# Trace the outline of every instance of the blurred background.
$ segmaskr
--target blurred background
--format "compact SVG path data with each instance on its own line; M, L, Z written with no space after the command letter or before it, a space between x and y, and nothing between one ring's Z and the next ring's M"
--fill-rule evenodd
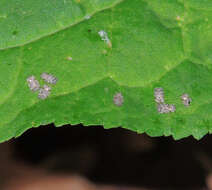
M26 132L20 137L0 144L0 190L73 190L158 190L212 190L212 136L208 135L199 141L191 137L177 141L175 141L170 137L163 137L151 138L144 134L137 134L128 130L120 128L104 130L102 126L95 126L83 127L82 125L72 126L68 125L58 128L53 125L49 125L31 129Z

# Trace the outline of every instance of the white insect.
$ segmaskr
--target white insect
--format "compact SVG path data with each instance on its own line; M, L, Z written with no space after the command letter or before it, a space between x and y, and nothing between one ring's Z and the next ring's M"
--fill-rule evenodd
M31 76L27 78L28 85L31 91L35 92L40 89L40 85L38 81L39 80L36 80L35 76Z
M43 88L40 88L38 96L39 99L46 99L49 95L51 91L51 87L50 87L46 85L44 85Z
M72 61L73 59L73 58L69 56L68 58L67 56L67 60Z
M163 88L155 88L154 91L155 101L158 103L164 103L164 93Z
M124 101L123 95L120 93L116 93L113 98L113 101L116 106L122 106Z
M159 113L166 113L175 112L176 111L176 107L172 104L167 104L161 103L163 104L158 104L157 107L157 109Z
M189 106L192 101L192 100L189 96L188 94L183 94L181 97L182 102L185 106Z
M90 15L86 15L84 18L87 20L88 20L92 17Z
M110 48L111 46L112 48L112 44L108 36L107 32L106 32L103 30L99 31L98 33L102 40L106 42Z
M56 84L58 79L54 76L50 74L46 73L42 73L41 76L42 79L46 82L50 84Z

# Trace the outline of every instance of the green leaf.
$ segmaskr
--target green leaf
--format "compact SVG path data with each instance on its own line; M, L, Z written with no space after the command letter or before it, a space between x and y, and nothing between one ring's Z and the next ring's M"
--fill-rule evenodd
M0 49L9 48L19 46L28 43L57 32L65 29L90 17L97 12L110 7L121 1L122 0L50 0L35 0L37 1L29 0L1 0L0 7Z
M172 135L176 140L191 135L199 139L207 133L212 131L212 52L212 4L210 0L199 1L195 0L80 0L36 0L2 0L0 8L0 137L1 142L20 135L29 128L54 122L57 127L65 124L104 125L105 129L119 126L141 133L146 133L152 136ZM27 80L28 76L35 76L41 85L47 84L39 76L45 72L49 73L58 78L58 83L50 85L52 89L49 97L43 100L38 98L38 92L33 93L28 87ZM164 114L158 113L153 90L158 87L164 88L165 102L176 106L176 112ZM189 106L184 106L180 96L185 93L193 100ZM121 93L123 97L123 104L119 106L114 104L114 97L117 93ZM103 30L107 33L109 41L103 41L98 32Z

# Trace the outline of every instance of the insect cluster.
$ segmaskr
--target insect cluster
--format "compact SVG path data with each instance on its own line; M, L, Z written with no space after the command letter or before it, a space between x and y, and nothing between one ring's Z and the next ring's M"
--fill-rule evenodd
M166 104L164 100L164 92L163 88L155 88L154 91L155 102L157 103L157 109L159 113L166 113L175 112L176 110L176 108L174 104ZM191 99L188 94L183 94L181 97L182 102L185 106L189 106L192 100Z
M176 107L172 104L166 104L164 100L164 93L163 88L155 88L154 91L155 101L157 104L157 109L159 113L165 113L174 112L176 111Z
M51 91L51 87L45 84L45 85L42 86L44 87L40 87L39 81L37 80L36 80L35 76L31 76L27 78L27 82L29 87L32 92L34 92L39 91L38 96L39 99L46 99L49 95ZM47 83L50 84L56 84L58 79L54 76L50 74L46 73L42 73L40 77Z
M165 103L164 96L164 92L163 88L155 88L154 91L155 102L157 103L157 109L158 113L165 114L176 111L176 106L173 104L169 104ZM122 106L124 102L124 98L122 94L119 92L113 96L113 103L117 106ZM181 97L182 102L185 106L189 106L192 100L191 99L188 94L183 94Z

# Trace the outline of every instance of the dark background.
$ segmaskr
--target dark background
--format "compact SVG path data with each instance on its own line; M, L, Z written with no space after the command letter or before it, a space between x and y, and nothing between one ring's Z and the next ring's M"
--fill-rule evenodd
M72 126L69 125L58 128L51 125L31 129L24 133L21 137L9 141L10 150L12 149L12 158L18 163L20 162L33 168L41 168L49 171L55 174L76 174L84 177L96 184L110 184L143 187L151 189L206 189L206 178L211 171L212 163L212 136L208 135L198 141L191 137L176 141L171 137L150 137L144 134L139 134L120 128L104 130L102 126L95 126L83 127L82 125Z

